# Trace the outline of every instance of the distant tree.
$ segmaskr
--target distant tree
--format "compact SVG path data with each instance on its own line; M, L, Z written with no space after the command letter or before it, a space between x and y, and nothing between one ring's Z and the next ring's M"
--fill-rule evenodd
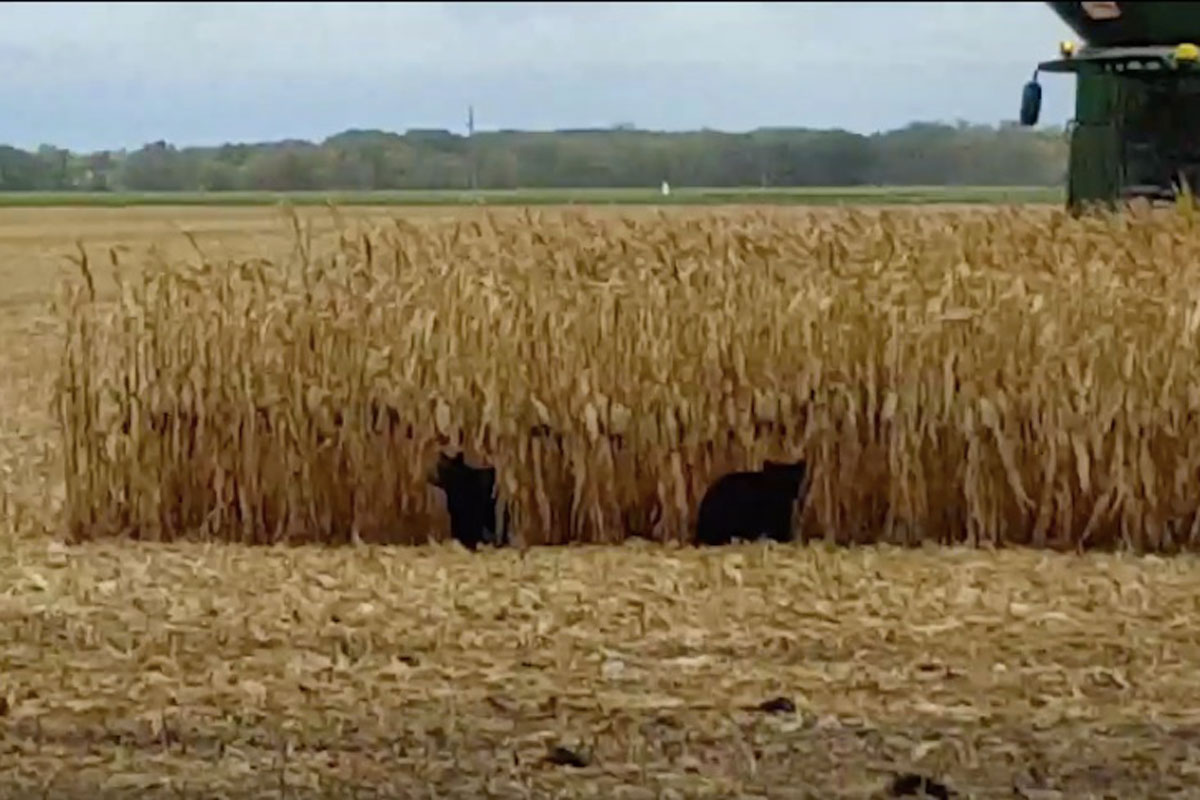
M225 161L214 158L201 160L197 170L197 188L203 191L214 192L228 191L237 189L239 185L239 175L237 167Z
M42 188L45 182L43 164L31 153L8 146L0 146L0 191L32 191Z
M256 153L249 158L243 168L245 188L259 190L282 191L301 191L321 188L317 182L317 156L320 152L312 146L302 149L296 149L292 147L272 148Z
M894 131L866 136L842 130L765 128L746 133L727 133L711 130L671 133L638 130L629 122L602 128L546 132L498 131L477 133L468 149L467 137L442 129L414 129L401 133L366 129L346 130L317 143L294 140L181 148L159 140L134 151L75 154L46 144L33 153L0 146L0 190L14 191L124 188L143 191L263 189L272 190L464 189L470 183L473 161L480 188L597 187L656 187L664 180L683 186L841 186L867 184L992 184L1061 185L1066 171L1067 141L1061 129L1025 129L1006 122L996 127L956 123L916 122Z
M110 181L115 169L116 162L112 153L105 151L100 151L78 157L83 176L81 187L89 191L106 191L111 188Z
M159 141L146 145L127 157L123 163L120 175L120 182L125 188L142 191L158 191L185 190L199 188L194 175L190 175L185 159L175 147L163 141Z
M63 190L77 187L72 186L71 163L71 155L69 151L47 144L39 145L36 155L40 167L41 179L39 188L46 190Z

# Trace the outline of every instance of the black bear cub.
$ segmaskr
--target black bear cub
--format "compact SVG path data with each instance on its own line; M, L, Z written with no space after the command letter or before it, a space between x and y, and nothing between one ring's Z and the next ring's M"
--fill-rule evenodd
M736 538L751 540L765 536L777 542L788 542L792 540L791 526L793 502L801 499L802 485L806 475L806 462L786 463L767 460L761 471L732 472L719 478L707 490L699 507L696 540L697 545L717 546L731 543Z
M450 517L452 537L469 550L476 550L481 543L500 547L507 544L508 513L505 513L505 533L498 531L496 521L496 472L494 467L474 467L467 464L461 452L452 458L440 453L437 465L429 482L445 493Z

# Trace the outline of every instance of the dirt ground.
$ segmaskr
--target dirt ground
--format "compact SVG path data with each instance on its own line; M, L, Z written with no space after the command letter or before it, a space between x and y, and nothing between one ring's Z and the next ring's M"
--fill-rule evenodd
M776 798L887 797L895 773L929 775L966 798L1200 797L1200 636L1200 560L1008 552L747 546L708 552L644 545L468 554L455 548L244 549L225 546L162 547L114 543L67 549L55 541L60 493L58 440L48 405L57 364L58 326L49 312L56 279L78 235L98 257L107 247L166 241L179 226L196 232L202 244L248 253L286 245L290 235L270 209L0 210L0 713L0 797L753 797Z

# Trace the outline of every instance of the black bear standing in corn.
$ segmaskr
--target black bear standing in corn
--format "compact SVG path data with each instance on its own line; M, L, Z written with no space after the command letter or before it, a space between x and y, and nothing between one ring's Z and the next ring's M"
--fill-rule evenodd
M706 492L699 507L696 540L697 545L717 546L731 543L735 539L756 539L765 536L777 542L789 542L793 539L791 527L793 504L798 498L803 503L802 488L806 474L806 464L804 459L792 464L767 460L761 471L734 472L724 475L712 484Z
M505 530L502 534L496 527L496 472L494 467L473 467L467 464L461 452L452 458L440 453L434 473L428 482L445 492L451 524L451 536L469 550L476 550L481 543L500 547L507 544L508 514L504 514Z

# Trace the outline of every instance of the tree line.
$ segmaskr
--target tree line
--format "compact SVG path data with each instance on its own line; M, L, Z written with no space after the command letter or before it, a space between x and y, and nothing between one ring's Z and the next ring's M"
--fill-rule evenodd
M0 145L0 191L218 191L386 190L651 187L664 180L681 187L770 187L912 185L1060 185L1065 179L1068 146L1062 129L1028 130L1007 122L998 126L917 122L893 131L864 135L841 130L773 128L741 133L705 131L675 133L638 130L624 125L607 129L481 132L469 137L444 130L409 130L402 134L376 130L347 130L318 143L299 140L181 148L160 140L135 150L76 153L46 144L32 152Z

